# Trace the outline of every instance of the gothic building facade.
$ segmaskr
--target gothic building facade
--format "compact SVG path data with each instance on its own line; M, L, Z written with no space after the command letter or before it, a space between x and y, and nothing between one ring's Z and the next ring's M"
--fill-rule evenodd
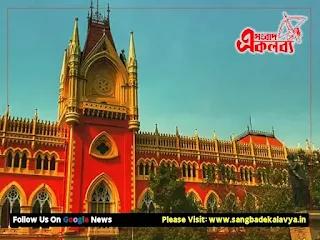
M110 28L109 19L91 13L89 17L87 37L83 49L79 43L78 20L76 18L71 40L64 54L60 79L60 89L57 122L40 121L36 110L33 119L21 119L10 116L9 107L0 120L0 237L12 238L29 235L29 238L42 236L60 239L70 237L92 237L112 235L119 233L117 228L9 228L9 213L52 213L73 212L118 213L129 212L138 208L151 213L155 207L152 201L152 191L148 188L147 180L151 172L156 172L159 165L175 166L180 169L181 176L185 181L187 193L192 195L209 212L218 207L222 197L218 185L225 179L236 188L232 193L240 199L242 193L236 185L253 186L258 183L264 184L268 181L265 170L269 165L279 170L283 177L283 185L287 182L288 174L285 169L288 152L296 150L287 148L283 142L278 141L273 132L269 133L248 129L244 134L227 141L218 139L214 132L212 139L201 139L196 132L192 137L181 136L177 128L175 134L164 134L159 132L157 126L153 133L139 132L140 126L138 111L138 66L133 35L131 31L129 50L126 58L124 51L117 52ZM204 189L201 185L206 179L209 169L215 170L217 187Z

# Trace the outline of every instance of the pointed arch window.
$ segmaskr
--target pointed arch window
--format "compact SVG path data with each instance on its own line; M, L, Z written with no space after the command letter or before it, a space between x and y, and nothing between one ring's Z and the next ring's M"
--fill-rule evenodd
M192 177L191 172L191 166L192 165L188 164L187 169L187 177Z
M16 151L15 153L9 152L7 156L6 163L6 167L10 167L17 168L25 169L27 166L27 154L26 152L22 152Z
M6 166L8 167L12 167L13 157L12 153L10 152L9 152L7 157Z
M245 181L248 182L249 180L249 173L247 168L245 168Z
M150 168L150 170L151 174L155 174L155 166L154 162L152 162Z
M182 169L182 177L187 177L187 171L186 166L187 165L183 164Z
M111 211L112 197L111 192L107 184L103 181L97 185L92 194L90 204L90 212L93 213L110 213Z
M240 167L240 180L243 181L244 181L244 171L243 167Z
M45 155L43 164L43 168L44 170L48 170L49 168L49 160L47 155Z
M37 214L42 214L51 213L51 207L50 198L48 194L45 190L41 190L37 195L33 203L32 209L32 213Z
M8 228L9 226L9 224L10 214L15 213L20 213L20 195L18 191L15 187L12 187L7 193L4 197L3 201L1 203L0 210L0 216L1 222L0 227L3 228Z
M48 194L45 190L41 190L37 195L33 203L32 212L33 213L40 213L38 214L47 213L51 213L51 207L50 198Z
M55 167L56 163L56 160L54 156L52 156L50 162L50 170L55 170L56 166Z
M145 175L148 176L149 175L149 171L150 167L149 163L147 162L145 166Z
M155 203L154 205L152 198L153 200L153 194L148 190L145 194L142 202L141 211L147 213L154 213L155 211Z
M249 172L249 180L251 184L253 181L253 171L250 167Z
M197 168L195 164L192 166L192 177L195 178L196 178L197 174L196 172Z
M206 207L208 213L213 213L217 212L218 208L217 200L216 199L215 195L212 193L211 193L208 198L207 202Z
M27 167L27 154L24 152L21 159L21 168L24 169Z
M207 167L206 165L203 165L202 170L202 178L204 179L208 178Z
M42 159L41 155L38 155L36 162L36 168L37 170L41 170L42 168Z
M139 175L142 176L144 175L144 166L142 162L140 162L139 167Z
M20 160L20 156L18 152L16 152L14 158L14 168L19 168Z
M38 154L37 158L36 159L36 169L39 170L48 170L52 171L56 170L56 163L57 161L55 156L51 156L50 154L42 154L44 155Z

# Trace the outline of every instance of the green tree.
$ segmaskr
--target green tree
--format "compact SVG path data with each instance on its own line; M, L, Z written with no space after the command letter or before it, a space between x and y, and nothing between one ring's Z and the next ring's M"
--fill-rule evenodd
M163 213L199 213L200 205L191 196L187 196L184 181L180 178L178 169L174 167L168 167L161 165L158 170L156 175L151 175L149 182L149 186L154 194L154 203L158 206L157 211ZM208 239L207 228L162 228L157 230L161 231L156 235L156 239L171 240L197 240Z
M155 175L151 174L148 184L153 193L153 202L157 205L156 212L161 213L199 213L200 205L191 196L187 196L184 181L180 178L178 169L174 167L168 167L161 165L158 169ZM132 231L135 240L143 239L146 240L204 240L209 239L207 228L188 228L180 227L178 228L173 227L169 228L138 228L132 229L128 228L122 229L121 234L115 239L120 240L132 239Z
M239 181L236 185L232 184L237 180L231 173L232 178L227 178L225 173L224 167L218 166L219 171L223 181L223 189L220 185L221 190L220 194L222 201L216 212L225 213L271 213L292 212L294 208L292 200L292 191L289 185L285 185L285 177L281 172L271 168L264 170L263 174L259 176L258 172L256 177L263 177L266 184L260 184L253 186L239 185ZM216 234L225 233L224 239L229 240L252 240L256 239L273 240L287 240L291 239L290 236L289 228L278 228L238 227L221 227L215 228ZM218 183L215 182L215 176L208 171L206 181L203 187L216 187ZM236 197L235 192L243 192L244 198L240 200Z
M149 186L153 192L154 196L153 202L158 206L157 211L163 213L195 213L199 212L199 207L197 203L192 199L186 195L185 185L183 179L180 178L178 169L174 167L170 168L163 165L161 165L158 169L157 175L151 175L149 182Z

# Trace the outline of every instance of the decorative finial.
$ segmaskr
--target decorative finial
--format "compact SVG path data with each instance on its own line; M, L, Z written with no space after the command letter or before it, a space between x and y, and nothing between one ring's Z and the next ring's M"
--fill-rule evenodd
M179 133L178 126L176 126L176 135L179 136Z
M38 118L38 113L36 108L35 111L34 118Z
M75 21L78 21L79 20L77 16L75 19Z
M91 0L90 9L90 17L92 17L93 13L93 7L94 9L93 5L93 1Z
M214 136L213 134L214 139L217 139L216 132L215 130L214 132Z
M110 14L110 6L108 2L107 11L107 20L109 20Z
M198 137L198 132L196 128L195 131L194 136L197 137Z
M301 149L300 142L298 140L298 149Z
M96 16L98 20L99 18L99 0L97 0L97 5Z
M5 112L5 116L9 116L9 106L8 104Z
M233 132L231 136L232 141L235 141L235 136Z
M135 48L133 33L131 30L130 35L129 52L127 62L127 67L129 71L136 71L137 63Z
M272 134L275 135L275 131L273 125L272 128Z
M155 133L158 134L158 127L156 123L155 126Z

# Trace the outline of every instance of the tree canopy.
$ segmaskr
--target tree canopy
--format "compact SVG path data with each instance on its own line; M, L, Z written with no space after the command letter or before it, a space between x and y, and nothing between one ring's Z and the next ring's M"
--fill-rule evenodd
M191 196L187 196L184 181L180 178L178 169L175 167L168 167L164 165L160 165L155 175L151 174L148 184L153 194L153 201L156 205L155 212L162 213L198 213L200 209L199 203ZM118 240L132 239L132 232L134 235L134 239L139 240L204 240L209 239L207 228L192 228L175 227L171 228L144 228L128 229L122 230L122 234L117 237ZM137 212L143 212L143 209L138 209Z

